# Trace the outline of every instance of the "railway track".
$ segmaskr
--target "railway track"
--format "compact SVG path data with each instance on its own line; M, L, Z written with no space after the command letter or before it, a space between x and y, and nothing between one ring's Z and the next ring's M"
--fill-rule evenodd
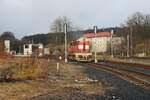
M105 66L117 69L123 70L137 74L147 77L150 77L150 68L149 70L150 66L146 66L146 67L145 69L145 65L140 65L142 66L138 65L132 65L132 64L117 62L119 63L115 62L116 63L112 62L114 63L110 62L105 62L101 63L97 63L100 65L104 65L102 66L106 65Z
M145 69L150 70L150 66L148 65L139 64L135 63L131 63L123 62L111 61L107 60L109 61L105 61L112 64L117 64L129 66L133 67L131 66L135 67L135 66L140 68L144 68Z
M127 67L123 67L113 66L113 64L96 63L78 63L81 65L93 67L97 69L103 70L118 76L135 84L143 87L147 89L150 89L150 74L149 74L142 72L134 70L132 70Z

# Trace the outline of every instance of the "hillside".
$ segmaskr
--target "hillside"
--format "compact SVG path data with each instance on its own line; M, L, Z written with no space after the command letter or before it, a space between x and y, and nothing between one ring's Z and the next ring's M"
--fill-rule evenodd
M22 42L25 43L33 43L31 42L36 43L41 43L45 45L52 44L63 44L64 42L64 35L65 37L64 33L48 33L44 34L39 34L27 36L25 36L22 38ZM84 32L85 31L77 31L75 32L71 32L67 33L68 42L69 41L71 41L76 39L80 37L81 37Z

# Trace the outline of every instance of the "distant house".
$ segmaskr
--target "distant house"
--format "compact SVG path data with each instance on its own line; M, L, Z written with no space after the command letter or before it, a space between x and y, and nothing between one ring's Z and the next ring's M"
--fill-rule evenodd
M23 47L23 52L24 56L43 56L43 44L24 44Z
M111 43L112 41L112 43L114 47L114 48L118 47L116 46L121 44L121 37L118 37L114 35L113 36L111 32L99 32L95 35L94 33L88 33L84 34L84 37L88 38L91 42L92 45L91 50L93 52L97 51L95 52L100 53L107 53L105 52L110 53L110 47ZM112 36L112 40L111 40L111 36Z
M4 40L4 46L5 48L4 49L7 54L10 54L10 40Z
M50 55L50 49L48 48L44 48L44 55Z

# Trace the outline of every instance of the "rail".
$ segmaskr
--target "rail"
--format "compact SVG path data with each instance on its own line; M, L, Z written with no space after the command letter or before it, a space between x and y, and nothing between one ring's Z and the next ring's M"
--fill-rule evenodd
M149 82L150 78L150 75L145 73L131 70L124 68L112 67L111 65L107 65L98 63L78 63L81 65L93 67L97 69L100 69L116 75L120 77L129 81L131 81L136 84L141 86L147 89L150 89L150 80Z

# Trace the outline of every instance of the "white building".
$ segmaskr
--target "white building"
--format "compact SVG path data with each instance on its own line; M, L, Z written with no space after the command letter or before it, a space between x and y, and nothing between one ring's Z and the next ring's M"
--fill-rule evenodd
M4 40L5 51L8 55L10 52L10 40Z
M90 40L92 45L91 50L91 52L95 52L96 51L98 53L105 53L109 51L110 53L110 47L112 42L113 48L117 45L121 44L121 38L119 37L113 36L111 40L111 35L113 35L109 32L99 32L95 35L94 33L88 33L83 36L86 37Z
M24 56L33 56L31 55L43 56L43 44L24 44L23 47L23 52Z
M92 47L91 49L93 53L95 51L98 52L106 52L108 47L109 39L111 37L100 37L102 38L97 37L95 38L89 38L91 39Z

